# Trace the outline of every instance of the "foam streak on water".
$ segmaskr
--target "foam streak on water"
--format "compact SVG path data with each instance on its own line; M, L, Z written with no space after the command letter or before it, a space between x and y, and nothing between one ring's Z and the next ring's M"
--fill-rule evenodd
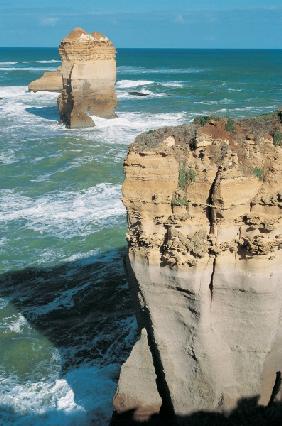
M118 365L110 365L100 369L93 367L82 367L71 371L62 379L57 379L52 383L46 384L46 381L38 382L29 382L23 385L14 381L13 383L6 381L2 382L0 393L1 403L5 406L13 408L17 415L13 414L7 410L1 414L2 420L6 424L20 425L25 424L31 426L43 426L47 425L52 426L61 424L69 426L89 424L94 421L95 425L105 426L109 421L109 417L107 413L112 409L110 401L114 394L115 388L115 383L112 377L117 374L118 369ZM94 402L91 397L93 394L97 396Z
M111 220L116 221L120 215L124 215L124 208L120 199L120 185L114 185L104 183L79 192L58 192L47 194L41 197L34 199L22 195L10 190L4 190L0 191L0 221L7 225L11 221L25 220L25 226L41 233L47 231L51 235L55 235L62 238L71 238L75 236L83 236L96 231L107 221L108 226Z

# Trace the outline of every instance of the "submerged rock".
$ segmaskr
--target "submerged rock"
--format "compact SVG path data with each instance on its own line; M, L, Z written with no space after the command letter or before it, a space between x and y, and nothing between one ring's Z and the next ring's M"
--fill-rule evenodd
M282 371L282 155L281 139L275 137L282 129L278 113L255 118L236 121L216 118L199 120L194 124L166 128L140 135L130 147L125 164L125 181L123 185L123 199L128 215L128 276L135 298L140 329L146 329L154 367L147 370L151 375L151 382L158 382L158 389L164 408L182 417L201 410L226 412L236 407L240 399L259 395L259 404L266 405L282 393L277 387L277 373ZM140 345L139 341L128 361L122 369L117 396L122 392L122 410L139 410L148 405L145 390L149 380L144 370L142 357L135 355ZM120 399L115 398L115 408L120 411ZM132 389L135 385L134 395L132 403ZM156 412L154 405L151 414Z
M129 93L129 95L142 97L151 95L149 93L145 93L136 91L132 91L127 93Z
M94 115L105 118L111 118L115 116L116 98L115 90L116 74L116 51L111 41L106 36L96 32L89 34L82 29L76 28L62 40L59 48L59 52L62 59L63 90L58 100L58 105L61 119L69 128L91 127L95 125L91 115Z
M63 88L62 77L61 66L57 69L58 70L45 72L40 78L31 82L28 86L28 90L33 92L42 91L61 92L62 88Z

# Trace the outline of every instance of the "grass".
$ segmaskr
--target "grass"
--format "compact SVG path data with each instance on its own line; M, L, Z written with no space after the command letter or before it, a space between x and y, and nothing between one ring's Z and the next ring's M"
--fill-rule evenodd
M273 144L276 146L282 146L282 133L280 131L276 130L273 135Z
M197 117L194 119L194 123L197 124L202 125L200 126L205 126L210 119L210 116L199 116L201 117Z
M179 198L175 196L173 196L171 204L174 206L188 206L190 201L185 197L179 197Z
M264 172L262 168L257 167L253 169L253 173L259 180L263 180L264 176Z
M181 165L180 165L178 181L178 184L179 188L184 189L185 189L188 184L195 182L196 178L196 174L195 170L191 168L186 168L183 164Z
M204 116L199 116L194 118L194 124L197 124L201 126L205 126L208 122L215 121L221 120L219 119L221 118L213 115L207 116L209 115L202 115Z
M228 118L226 123L225 125L225 129L227 132L234 133L235 131L235 124L234 120L233 120L230 118Z

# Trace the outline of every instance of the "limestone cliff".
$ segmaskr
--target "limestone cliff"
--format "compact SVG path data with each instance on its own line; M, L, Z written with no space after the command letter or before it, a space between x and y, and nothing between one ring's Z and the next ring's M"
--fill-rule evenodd
M106 37L101 34L96 32L89 34L80 28L76 28L67 36L62 41L59 47L59 51L62 61L63 90L58 100L58 103L61 119L68 127L72 128L93 126L94 122L90 116L94 115L107 118L115 117L114 111L116 104L115 84L116 80L116 51L111 41Z
M29 84L28 89L28 90L33 92L42 91L61 92L63 86L62 85L62 79L61 66L57 69L58 70L45 72L40 78L33 81Z
M200 410L228 410L234 408L240 398L259 395L261 404L268 404L273 395L276 373L282 370L282 137L281 114L277 113L250 119L236 120L201 117L189 125L166 128L140 135L130 147L125 164L125 181L123 187L123 199L128 215L128 270L131 287L136 296L138 325L148 333L148 345L143 345L143 354L150 350L154 367L151 379L157 386L147 385L149 379L143 375L141 352L134 349L128 362L137 369L133 376L126 368L122 370L114 405L118 413L134 408L156 414L161 406L157 403L150 407L147 400L158 401L158 391L164 405L180 416ZM134 407L129 397L133 379L135 384Z

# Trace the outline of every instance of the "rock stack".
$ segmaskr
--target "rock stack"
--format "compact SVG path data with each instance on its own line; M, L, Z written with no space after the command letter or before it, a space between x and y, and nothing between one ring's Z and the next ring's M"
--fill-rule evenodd
M63 39L59 47L59 51L62 61L62 68L63 90L58 100L58 104L61 120L70 128L77 128L94 126L94 120L90 117L94 115L105 118L111 118L115 116L116 98L115 90L116 74L116 51L111 41L106 37L100 33L95 32L90 34L86 33L83 29L76 28Z
M162 129L139 136L130 148L125 164L125 181L123 187L123 199L128 215L128 276L135 298L141 337L122 370L114 405L119 414L132 410L138 420L138 413L157 414L160 408L159 395L165 408L180 419L202 410L227 412L237 407L240 400L254 398L262 405L267 405L279 397L282 366L282 130L279 114L274 113L251 119L237 120L202 117L190 125Z
M95 124L91 116L96 116L104 118L111 118L115 117L115 110L117 99L115 91L116 75L116 50L113 44L107 37L100 33L94 32L89 34L81 28L76 28L67 35L62 41L59 47L59 51L62 61L62 66L54 71L46 72L38 79L31 82L28 87L30 91L53 91L61 93L58 99L58 106L61 120L68 128L74 128L93 127Z

